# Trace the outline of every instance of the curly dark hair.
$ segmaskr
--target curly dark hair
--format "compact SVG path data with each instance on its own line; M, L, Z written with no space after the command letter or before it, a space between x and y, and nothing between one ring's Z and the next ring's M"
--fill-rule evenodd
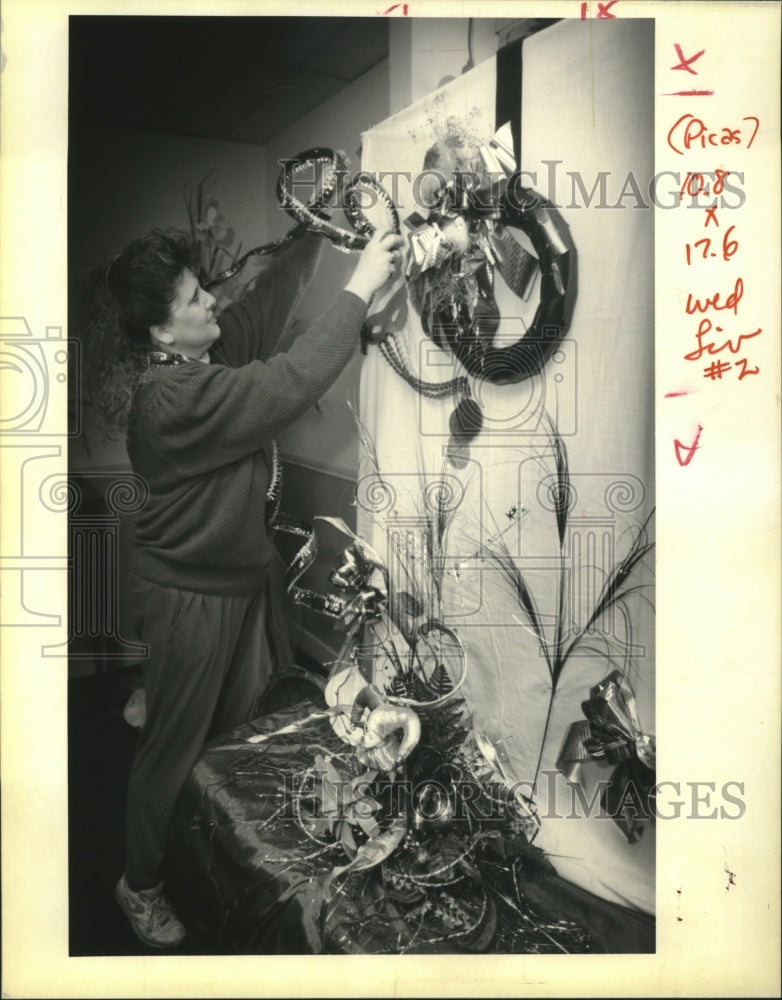
M125 431L132 411L136 387L149 368L150 326L166 324L179 282L186 268L198 273L197 250L188 234L179 230L155 229L128 245L122 253L95 269L88 278L88 318L86 324L86 388L105 432Z

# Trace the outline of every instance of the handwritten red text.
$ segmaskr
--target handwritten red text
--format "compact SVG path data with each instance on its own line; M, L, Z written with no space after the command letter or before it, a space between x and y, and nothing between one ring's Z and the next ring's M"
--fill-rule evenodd
M689 113L680 116L668 132L667 141L670 148L680 156L694 148L704 150L710 147L741 145L746 143L747 150L751 147L759 128L759 119L754 116L746 116L741 120L751 124L735 128L723 127L711 129L699 118Z

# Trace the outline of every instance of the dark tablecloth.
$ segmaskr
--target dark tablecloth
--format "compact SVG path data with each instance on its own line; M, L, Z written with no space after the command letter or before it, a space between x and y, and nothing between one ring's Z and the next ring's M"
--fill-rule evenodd
M653 952L654 926L650 917L602 901L552 875L524 887L525 906L520 910L509 900L487 914L486 904L470 898L469 880L444 888L436 905L410 907L390 890L384 865L335 878L324 891L324 876L349 860L340 843L312 823L303 789L312 775L316 756L346 753L325 717L315 718L296 731L256 743L247 742L253 735L273 733L324 708L303 703L258 719L209 744L186 782L173 817L167 879L173 897L191 931L219 943L221 950L237 954L380 953L443 953L476 950L502 952ZM473 915L470 933L464 928Z

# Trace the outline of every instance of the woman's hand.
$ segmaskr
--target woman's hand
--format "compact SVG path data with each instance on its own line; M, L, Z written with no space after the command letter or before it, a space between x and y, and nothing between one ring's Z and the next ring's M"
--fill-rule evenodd
M345 289L357 295L368 304L375 292L381 288L395 272L402 258L401 249L404 242L403 237L387 229L382 230L378 229L362 252L357 266Z

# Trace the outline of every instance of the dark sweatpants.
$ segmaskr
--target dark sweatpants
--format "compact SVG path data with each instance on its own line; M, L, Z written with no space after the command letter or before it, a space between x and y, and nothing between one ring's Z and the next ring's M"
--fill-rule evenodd
M171 815L179 792L208 738L248 721L271 672L271 657L267 635L268 596L264 590L248 596L221 597L177 590L132 577L131 590L138 638L150 647L144 673L146 716L129 781L126 822L127 842L126 876L134 888L150 887L161 881L161 867L165 853Z

